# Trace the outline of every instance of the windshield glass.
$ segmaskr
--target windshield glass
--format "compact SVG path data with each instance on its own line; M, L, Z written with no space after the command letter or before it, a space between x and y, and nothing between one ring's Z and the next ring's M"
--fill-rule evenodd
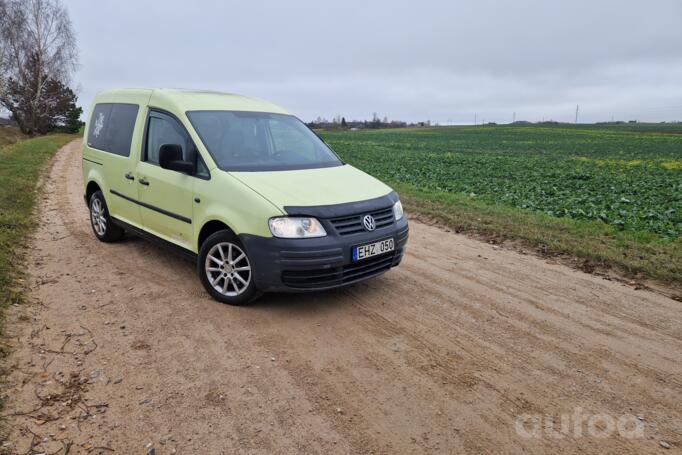
M270 113L227 111L192 111L187 113L190 121L219 168L231 171L264 171L305 169L338 166L343 164L339 159L308 127L295 117L288 115Z

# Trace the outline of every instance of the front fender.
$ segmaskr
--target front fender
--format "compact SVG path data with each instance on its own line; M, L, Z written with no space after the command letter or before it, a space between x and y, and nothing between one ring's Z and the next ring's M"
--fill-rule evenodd
M228 174L221 171L213 170L211 180L196 180L194 195L201 201L195 204L193 217L195 221L194 246L196 252L199 248L199 235L203 226L212 221L219 221L228 226L236 235L249 234L265 237L272 237L267 223L270 217L283 215L283 212L258 193Z

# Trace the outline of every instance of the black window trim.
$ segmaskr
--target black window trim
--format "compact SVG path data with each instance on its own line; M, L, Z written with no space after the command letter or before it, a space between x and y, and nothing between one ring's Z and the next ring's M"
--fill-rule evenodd
M94 116L95 109L100 105L123 105L136 106L138 110L137 111L131 134L130 144L127 155L120 154L107 150L96 147L90 145L90 126L92 123L92 117L90 118L90 122L87 126L87 139L86 144L88 148L102 152L112 155L130 159L131 157L131 152L133 148L133 139L137 125L137 118L139 115L141 104L134 103L112 102L100 102L94 104L92 113Z
M148 127L153 113L163 114L168 116L175 120L187 135L189 138L191 143L194 148L197 158L202 161L209 176L203 176L196 174L185 174L202 180L211 180L211 173L188 130L176 115L166 110L159 108L148 106L148 111L146 117L141 147L140 162L144 162L150 165L159 166L159 164L150 162L147 159ZM173 173L177 171L169 171Z
M226 172L270 172L315 169L337 167L346 165L347 163L339 157L337 153L313 130L304 122L299 118L294 115L274 112L260 111L249 111L229 109L199 109L186 111L185 114L197 135L198 135L204 146L218 168ZM257 166L247 166L236 168L225 167L221 166L212 153L208 148L204 139L192 120L189 114L195 112L224 112L247 113L255 113L279 115L291 117L299 121L319 139L339 161L339 164L319 165L309 165L305 166L297 165L293 165L275 169L271 169L267 167Z

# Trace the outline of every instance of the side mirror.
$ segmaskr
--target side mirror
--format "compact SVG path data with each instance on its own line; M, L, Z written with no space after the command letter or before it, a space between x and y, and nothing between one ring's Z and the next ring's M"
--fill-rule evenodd
M195 166L193 162L182 160L182 147L177 144L164 144L160 146L159 153L159 163L162 168L172 170L189 174L193 174L195 171Z

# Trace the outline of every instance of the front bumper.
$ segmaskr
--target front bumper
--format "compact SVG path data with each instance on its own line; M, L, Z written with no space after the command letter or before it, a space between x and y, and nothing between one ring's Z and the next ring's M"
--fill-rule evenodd
M239 236L252 262L253 277L258 288L263 291L315 291L340 287L380 275L400 263L405 250L409 231L407 220L404 217L387 228L345 236L330 234L325 237L305 239L284 239L243 234ZM391 252L352 263L351 252L353 246L388 239L394 238L395 250Z

